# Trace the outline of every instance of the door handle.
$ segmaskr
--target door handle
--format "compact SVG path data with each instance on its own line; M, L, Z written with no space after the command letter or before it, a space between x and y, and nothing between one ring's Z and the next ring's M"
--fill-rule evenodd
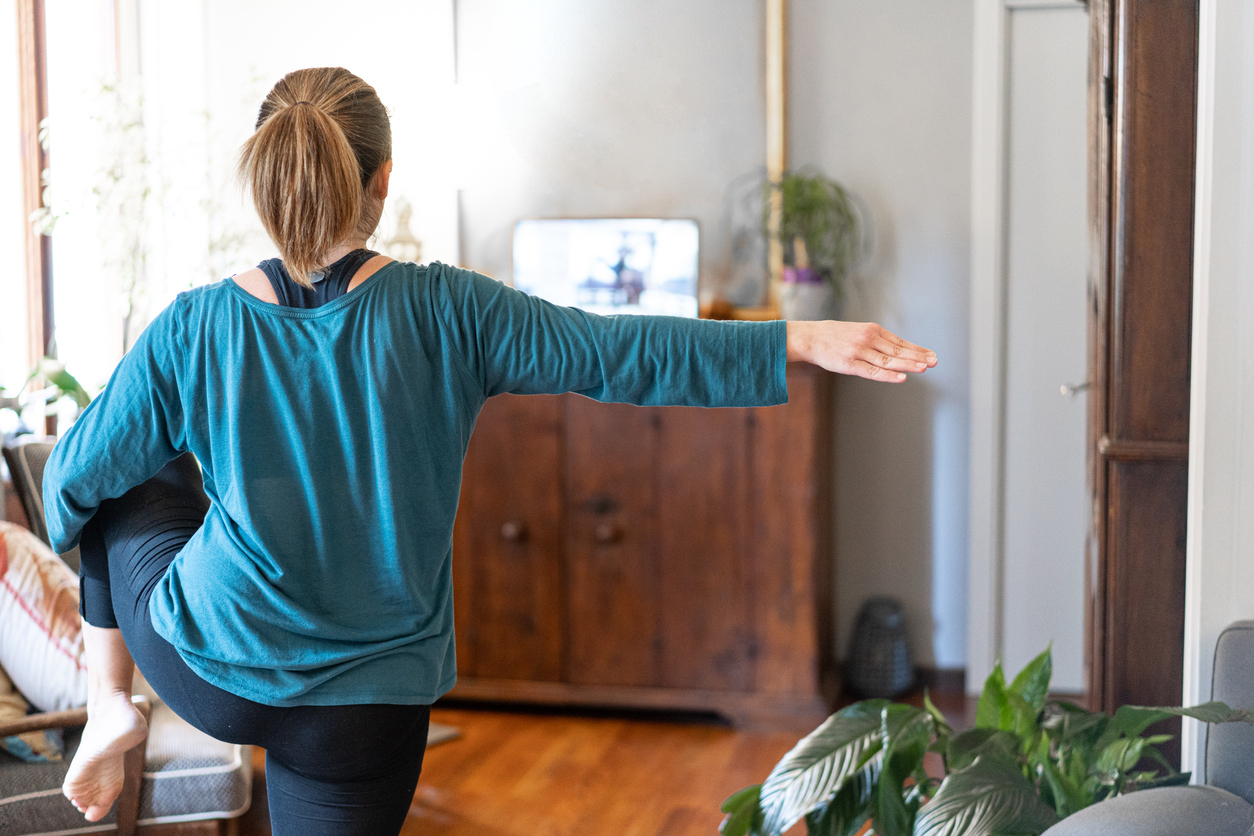
M611 523L603 523L596 526L594 533L594 537L597 543L604 545L612 544L619 541L622 537L623 533L621 528L617 524Z
M1090 381L1085 381L1078 384L1067 384L1065 383L1060 386L1060 392L1063 396L1070 397L1074 397L1092 386Z
M618 509L619 504L616 500L609 496L604 494L595 494L588 498L585 502L586 507L595 514L601 515L610 513Z
M525 522L514 520L503 523L500 532L502 538L508 542L517 543L525 541L527 537L527 528Z

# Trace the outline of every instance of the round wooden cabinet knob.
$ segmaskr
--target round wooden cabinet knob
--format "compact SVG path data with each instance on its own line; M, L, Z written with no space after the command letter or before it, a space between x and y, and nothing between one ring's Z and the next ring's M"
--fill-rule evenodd
M501 535L503 539L509 542L518 543L524 541L527 535L527 531L525 523L518 521L508 521L501 526Z
M620 540L622 536L622 531L616 524L610 523L602 523L597 526L594 531L594 536L597 542L601 544L611 544Z

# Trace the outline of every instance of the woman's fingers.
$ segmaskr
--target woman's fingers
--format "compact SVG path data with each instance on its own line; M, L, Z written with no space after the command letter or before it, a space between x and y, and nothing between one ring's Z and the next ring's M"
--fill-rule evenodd
M902 372L892 371L882 366L872 364L864 360L856 360L851 364L849 373L861 377L880 382L899 383L906 380L907 375Z
M928 354L935 354L928 349L905 340L902 338L878 325L877 326L883 337L904 348L914 350Z
M888 337L894 336L889 332L885 332L885 336L877 338L873 343L873 347L876 351L889 357L898 358L910 361L921 362L930 367L935 365L936 359L935 354L925 349L919 348L910 348L904 345L890 341Z
M891 356L880 350L871 349L863 353L860 359L871 365L895 371L916 372L921 372L927 369L928 365L925 360L902 356Z
M909 342L878 325L879 337L876 348L886 354L893 356L902 356L925 362L930 368L936 364L936 357L935 353L923 347Z

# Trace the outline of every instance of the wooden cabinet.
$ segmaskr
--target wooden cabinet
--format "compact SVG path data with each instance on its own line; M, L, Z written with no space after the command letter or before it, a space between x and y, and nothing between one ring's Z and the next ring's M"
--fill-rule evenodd
M811 723L825 716L837 692L832 667L832 376L813 367L796 365L788 369L790 403L782 407L743 409L644 408L598 403L575 395L494 398L485 406L470 444L454 537L454 578L459 684L450 696L471 699L720 711L741 724Z

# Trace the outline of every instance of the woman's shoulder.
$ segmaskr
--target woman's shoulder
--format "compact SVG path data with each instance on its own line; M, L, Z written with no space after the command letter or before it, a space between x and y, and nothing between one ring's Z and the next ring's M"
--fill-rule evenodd
M410 262L390 262L385 269L393 272L384 284L399 289L414 300L425 299L438 306L463 295L478 280L486 278L473 271L436 261L421 264Z
M507 285L499 280L471 269L450 265L436 261L421 265L411 265L418 270L417 277L433 291L447 293L457 296L479 289L496 289Z
M238 273L231 277L231 281L247 293L262 301L278 305L278 298L268 278L262 269L256 267Z

